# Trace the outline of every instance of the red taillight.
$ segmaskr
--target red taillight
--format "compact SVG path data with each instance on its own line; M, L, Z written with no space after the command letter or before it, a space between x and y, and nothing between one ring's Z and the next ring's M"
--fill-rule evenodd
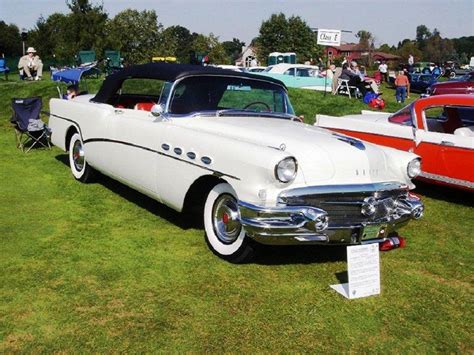
M398 248L403 248L406 246L406 242L405 238L397 236L398 237L390 237L379 244L379 250L382 251L389 251Z

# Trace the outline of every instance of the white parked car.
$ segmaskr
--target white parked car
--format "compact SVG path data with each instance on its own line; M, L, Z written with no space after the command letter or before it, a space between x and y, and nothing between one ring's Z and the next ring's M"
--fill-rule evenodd
M96 169L179 211L203 213L206 242L216 255L233 262L242 262L251 256L256 242L267 244L340 244L380 243L384 246L398 246L397 228L413 218L421 217L423 210L422 202L408 191L415 186L410 182L420 171L420 160L414 154L381 147L323 129L300 123L293 111L285 87L280 81L256 75L213 68L160 63L128 67L107 77L97 95L81 95L72 100L52 99L50 103L52 143L69 152L70 169L77 180L87 183Z

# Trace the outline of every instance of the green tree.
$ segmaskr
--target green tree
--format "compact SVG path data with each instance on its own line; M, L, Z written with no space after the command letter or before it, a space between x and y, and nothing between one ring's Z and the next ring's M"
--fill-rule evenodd
M201 34L197 34L194 39L192 49L197 54L207 54L209 58L209 62L215 64L230 64L229 59L223 46L219 41L219 38L212 33L207 36Z
M162 32L160 48L161 48L161 55L169 55L177 57L178 62L183 63L189 63L189 55L192 50L193 36L188 29L182 26L176 25L178 26L171 26L167 28Z
M368 50L374 46L375 38L371 32L364 30L359 30L355 36L359 39L359 46L360 48Z
M423 25L419 25L416 29L416 39L417 45L420 50L423 50L425 46L426 42L432 35L431 31L429 30L427 26Z
M18 56L22 55L22 44L19 30L17 26L13 24L8 24L3 21L0 21L0 56L4 55L10 57Z
M372 33L366 30L359 30L355 36L359 38L359 42L358 46L362 49L367 52L367 55L362 58L362 63L367 66L370 67L372 66L373 62L372 54L374 50L374 46L375 38Z
M297 57L301 62L307 61L321 57L324 49L321 46L317 45L317 38L315 34L307 24L306 22L302 20L299 16L293 16L288 19L289 33L291 46L289 51L297 53Z
M456 51L460 56L464 55L463 58L464 60L460 62L462 63L466 63L466 62L465 58L469 58L473 56L474 56L474 36L470 36L468 37L463 37L452 39L453 44ZM469 60L466 61L469 62Z
M396 50L395 46L391 46L385 43L381 45L377 50L381 52L386 53L395 54Z
M269 54L276 51L281 52L295 52L299 61L305 61L310 59L319 57L322 52L322 47L317 45L315 35L309 26L298 16L293 16L287 19L283 13L272 14L269 20L262 22L256 42L258 51L259 61L266 62Z
M222 44L227 55L231 63L234 63L236 59L241 55L242 49L245 45L245 42L243 42L236 38L235 39L234 37L232 41L226 41L222 42Z
M442 38L440 32L435 28L431 37L426 40L424 47L423 53L424 59L428 61L432 61L438 63L442 63L445 61L454 59L457 55L454 49L453 44L451 40Z
M418 48L415 42L410 40L404 40L402 45L398 48L395 54L396 54L401 57L403 62L407 63L410 54L414 57L415 61L420 61L424 58L422 58L423 53Z
M28 42L36 47L42 57L54 56L61 62L66 62L70 65L75 55L81 50L95 50L99 58L107 43L108 39L105 33L105 27L108 17L104 10L102 5L95 5L86 0L73 0L71 1L65 1L71 13L65 15L57 13L52 14L46 19L40 17L37 22L35 28L29 31L29 38Z
M117 14L108 24L107 29L107 33L111 40L111 45L116 49L120 50L122 55L127 62L134 64L148 62L155 55L162 54L160 46L162 45L160 38L164 27L158 22L155 10L144 10L140 12L136 10L128 9Z
M68 28L67 32L68 40L71 44L72 51L77 52L81 50L95 50L99 57L105 48L108 39L104 36L105 28L108 17L103 8L103 5L94 5L89 2L89 0L72 0L67 2L67 4L72 13L68 15Z
M69 40L72 30L70 23L70 16L58 13L54 13L46 19L40 17L37 21L35 28L29 32L28 43L36 48L39 54L42 58L53 57L63 64L73 64L73 56L77 53L74 44Z

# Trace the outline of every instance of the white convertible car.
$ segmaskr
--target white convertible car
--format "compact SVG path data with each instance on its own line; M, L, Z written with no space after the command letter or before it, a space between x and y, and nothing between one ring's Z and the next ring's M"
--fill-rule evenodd
M404 241L397 233L397 229L411 219L420 218L423 212L422 202L408 191L415 186L410 182L420 171L420 160L415 154L381 147L323 129L304 124L295 116L284 85L276 79L221 69L160 63L153 63L126 68L108 77L97 94L79 96L72 100L52 99L50 103L52 142L69 153L70 168L77 181L88 182L96 169L177 210L203 214L206 241L212 251L221 258L234 262L242 262L252 255L256 241L263 244L346 244L379 243L382 250L397 247Z

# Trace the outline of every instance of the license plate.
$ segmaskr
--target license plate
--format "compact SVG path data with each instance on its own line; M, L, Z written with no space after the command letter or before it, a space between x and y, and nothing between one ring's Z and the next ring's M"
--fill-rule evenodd
M365 240L374 239L385 236L386 225L368 225L364 227L361 240Z

